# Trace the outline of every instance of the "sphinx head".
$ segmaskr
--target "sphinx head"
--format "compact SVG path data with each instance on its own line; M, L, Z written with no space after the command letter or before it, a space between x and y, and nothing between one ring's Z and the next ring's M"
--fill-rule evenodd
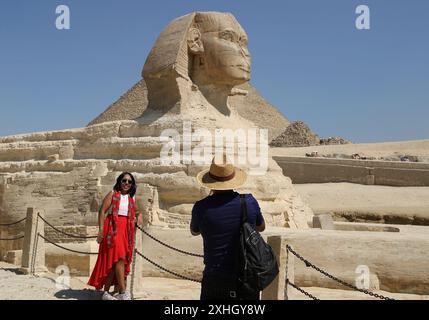
M194 24L188 32L187 42L192 61L190 71L190 76L193 82L200 85L210 84L214 84L234 86L250 80L250 72L251 58L247 46L248 40L247 35L243 29L231 13L196 13L194 20Z
M251 60L247 45L248 38L244 30L237 21L232 14L215 12L197 12L175 19L166 27L158 38L147 59L142 73L148 88L149 108L163 109L176 107L186 94L186 90L197 87L206 96L205 92L211 93L216 92L216 99L223 94L227 96L234 86L249 81Z

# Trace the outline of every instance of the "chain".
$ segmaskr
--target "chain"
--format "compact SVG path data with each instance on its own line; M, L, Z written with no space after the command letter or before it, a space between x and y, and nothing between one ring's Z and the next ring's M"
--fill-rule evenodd
M19 223L27 219L25 218L24 218L20 220L12 223L0 224L0 227L5 227L14 225Z
M47 241L55 246L60 248L64 250L76 253L81 254L95 255L99 253L85 252L83 252L67 248L57 244L43 236L39 233L38 232L38 236Z
M321 300L316 297L312 295L308 292L304 290L296 285L290 282L289 279L286 279L286 285L290 285L291 286L302 293L306 296L314 300Z
M175 272L169 270L163 267L157 263L151 260L145 256L136 249L135 248L135 252L144 259L153 265L164 271L173 275L177 277L182 279L191 281L199 283L201 283L201 281L186 277Z
M38 214L39 218L56 231L65 235L69 237L83 239L94 239L98 237L96 236L79 236L67 233L57 228L44 219L40 214Z
M174 251L176 251L180 253L192 256L197 257L203 258L204 256L202 255L193 253L178 249L158 239L151 235L146 231L141 228L142 227L137 226L137 228L149 237L155 241L168 248Z
M386 297L382 295L369 291L370 290L361 289L342 280L330 274L316 266L309 261L304 258L296 252L288 245L287 246L287 250L288 250L299 259L305 263L307 267L310 267L321 273L327 277L341 284L354 290L359 291L366 294L380 299L387 300L395 300L392 298Z
M19 240L24 238L24 235L20 236L18 236L14 238L0 238L1 241L8 241Z

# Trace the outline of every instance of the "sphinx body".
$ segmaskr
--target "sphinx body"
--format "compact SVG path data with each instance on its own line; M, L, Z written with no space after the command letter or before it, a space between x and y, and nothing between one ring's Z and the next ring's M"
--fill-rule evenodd
M208 194L208 190L199 186L195 178L196 174L206 166L192 161L169 164L163 163L160 154L166 142L160 137L166 129L173 129L182 134L184 124L189 123L193 130L204 129L210 132L220 129L264 129L254 121L258 116L246 117L230 104L235 94L246 96L242 89L249 81L251 61L247 46L247 34L231 14L208 12L188 14L173 21L160 35L146 61L142 73L147 90L147 105L140 116L130 120L121 120L97 123L84 128L11 136L0 138L0 220L10 220L14 217L22 217L26 207L32 206L44 209L49 220L59 225L68 224L96 225L98 209L105 194L110 190L118 174L123 171L134 172L138 185L138 194L143 200L142 208L147 224L176 228L188 228L192 204ZM239 191L252 193L258 199L268 225L295 228L307 228L313 213L295 191L289 178L285 177L276 162L268 155L268 166L263 175L250 175L247 182ZM257 141L253 147L258 149L264 141ZM232 155L238 155L235 148ZM252 169L243 165L244 170Z

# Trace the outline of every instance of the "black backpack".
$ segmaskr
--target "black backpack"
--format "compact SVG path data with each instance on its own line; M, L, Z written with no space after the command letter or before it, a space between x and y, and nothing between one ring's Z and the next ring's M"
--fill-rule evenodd
M239 265L238 288L241 291L249 291L254 292L264 290L275 278L279 272L276 256L272 248L267 244L259 233L247 222L247 207L245 199L245 195L240 195L241 211L241 223L239 247Z

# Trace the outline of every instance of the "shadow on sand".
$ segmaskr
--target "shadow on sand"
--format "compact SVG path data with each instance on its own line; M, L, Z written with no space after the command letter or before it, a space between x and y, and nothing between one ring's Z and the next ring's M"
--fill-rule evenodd
M6 271L8 272L12 272L16 274L17 275L24 275L24 273L23 272L18 269L20 268L5 268L1 267L0 270Z
M63 289L55 293L55 297L59 299L64 299L69 300L67 299L78 300L99 300L101 299L102 291L101 293L97 291L88 289L77 290L71 289Z

